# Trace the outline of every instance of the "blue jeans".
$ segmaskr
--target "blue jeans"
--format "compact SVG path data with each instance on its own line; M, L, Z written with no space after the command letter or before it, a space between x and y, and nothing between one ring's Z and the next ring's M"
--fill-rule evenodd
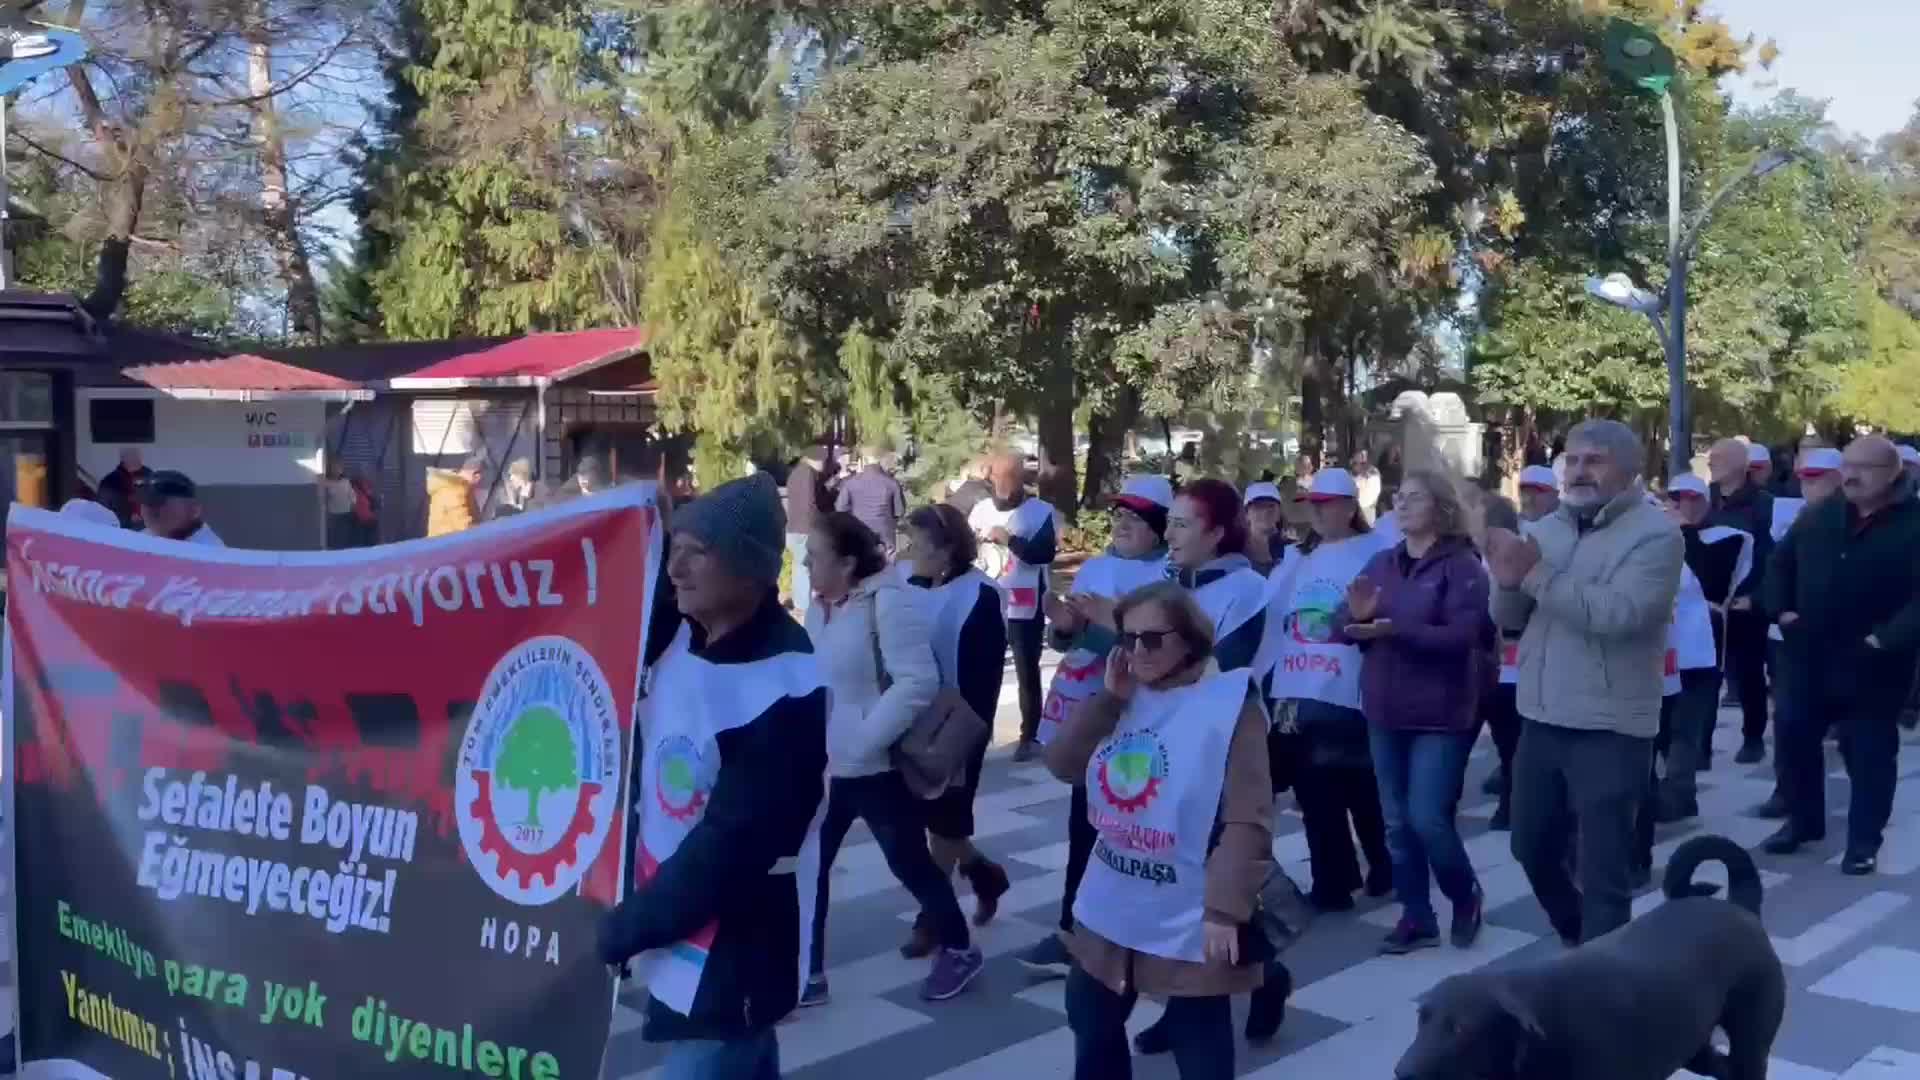
M1430 896L1429 873L1455 907L1473 902L1479 884L1456 827L1455 815L1475 734L1398 731L1369 725L1369 741L1384 819L1397 896L1403 907L1403 918L1423 929L1437 930L1437 919Z
M790 582L792 605L803 621L812 600L810 572L805 564L807 533L787 533L786 538L786 549L792 560Z
M728 1041L704 1040L679 1041L669 1044L660 1070L661 1080L780 1080L778 1047L774 1030L768 1029L755 1034Z

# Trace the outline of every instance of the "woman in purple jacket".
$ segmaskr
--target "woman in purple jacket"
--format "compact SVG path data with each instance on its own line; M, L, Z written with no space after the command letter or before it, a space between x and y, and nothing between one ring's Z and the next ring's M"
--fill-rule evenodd
M1401 954L1439 944L1439 928L1429 889L1429 871L1452 905L1451 941L1457 948L1471 947L1483 925L1482 892L1456 827L1455 817L1469 755L1477 734L1477 703L1486 675L1495 632L1489 614L1489 580L1466 529L1465 514L1453 484L1443 473L1422 470L1409 472L1396 496L1395 509L1404 539L1375 557L1350 589L1334 623L1362 648L1361 694L1402 916L1381 947L1384 953Z

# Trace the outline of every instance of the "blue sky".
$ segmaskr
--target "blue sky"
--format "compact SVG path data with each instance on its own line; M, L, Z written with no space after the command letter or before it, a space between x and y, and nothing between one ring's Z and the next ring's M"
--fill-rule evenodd
M1840 129L1872 139L1900 128L1912 116L1920 93L1920 0L1716 0L1710 5L1739 32L1776 40L1782 54L1770 71L1756 71L1728 82L1729 89L1742 101L1762 101L1781 89L1792 89L1806 96L1831 101L1828 116Z

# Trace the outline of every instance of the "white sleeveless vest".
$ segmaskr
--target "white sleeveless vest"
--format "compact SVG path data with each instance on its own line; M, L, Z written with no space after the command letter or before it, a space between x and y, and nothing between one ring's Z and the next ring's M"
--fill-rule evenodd
M1771 525L1771 535L1776 544L1783 539L1797 518L1806 508L1806 500L1798 498L1776 498L1774 502L1773 519ZM1769 622L1768 636L1772 641L1784 641L1780 627L1775 623Z
M652 669L650 690L635 710L641 755L636 854L639 881L650 879L704 816L720 767L717 734L752 722L783 697L805 697L824 685L812 654L792 652L749 664L715 665L690 653L691 629L683 622L669 647ZM654 999L686 1016L697 995L716 927L710 923L680 943L636 956L631 969ZM818 829L826 807L824 798L798 856L778 861L770 873L797 875L800 954L793 959L796 986L806 982L819 851Z
M1091 698L1103 685L1106 655L1081 648L1072 648L1062 657L1048 686L1036 737L1043 746L1049 742L1075 706ZM1073 594L1097 596L1117 601L1139 587L1165 580L1166 557L1149 560L1127 559L1112 555L1100 555L1084 564L1074 579Z
M931 646L940 674L942 689L958 689L958 657L961 634L979 599L982 586L991 586L993 582L977 569L970 569L947 583L928 589L915 591L923 595L931 621Z
M1251 620L1266 616L1267 580L1249 567L1229 572L1192 591L1194 599L1213 622L1216 641L1223 640Z
M1273 608L1269 611L1265 662L1272 668L1271 693L1275 699L1310 699L1353 709L1360 709L1359 677L1362 654L1355 645L1333 643L1332 616L1345 598L1347 588L1383 546L1375 535L1365 534L1319 546L1303 557L1291 550L1286 561L1272 575Z
M1010 550L983 539L994 528L1004 528L1013 538L1030 539L1055 513L1053 505L1030 495L1011 511L1001 511L991 499L982 499L969 514L969 525L981 538L982 557L976 564L1001 588L1005 618L1021 620L1036 618L1040 610L1041 596L1047 587L1047 568L1026 563L1011 554Z
M1089 818L1099 836L1074 905L1074 919L1090 931L1126 949L1190 963L1204 960L1205 867L1224 789L1228 752L1250 684L1244 671L1211 674L1192 685L1168 691L1138 690L1112 734L1096 747L1086 772Z

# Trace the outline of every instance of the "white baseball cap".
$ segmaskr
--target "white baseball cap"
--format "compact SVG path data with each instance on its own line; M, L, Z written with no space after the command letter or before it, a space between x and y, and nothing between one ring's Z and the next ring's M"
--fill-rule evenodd
M1533 465L1523 468L1519 478L1519 487L1524 488L1559 491L1560 483L1553 470L1545 466Z
M1905 464L1920 464L1920 450L1910 445L1901 444L1896 447L1901 460Z
M1672 497L1686 496L1704 498L1709 497L1709 490L1705 481L1691 473L1682 473L1672 478L1667 487L1667 494Z
M1141 510L1149 506L1164 510L1170 508L1174 498L1171 483L1165 476L1141 474L1127 478L1120 493L1112 500L1115 504Z
M1305 497L1310 502L1322 502L1340 498L1357 498L1358 493L1355 481L1347 470L1336 467L1331 467L1320 470L1314 474L1310 487Z
M1801 453L1796 473L1801 476L1819 476L1838 471L1842 464L1841 452L1832 448L1811 448Z
M1750 444L1748 448L1748 457L1749 467L1771 464L1772 459L1769 449L1763 444L1755 442Z
M1260 500L1280 501L1281 497L1277 486L1270 482L1255 482L1247 486L1243 498L1243 505L1249 505Z

